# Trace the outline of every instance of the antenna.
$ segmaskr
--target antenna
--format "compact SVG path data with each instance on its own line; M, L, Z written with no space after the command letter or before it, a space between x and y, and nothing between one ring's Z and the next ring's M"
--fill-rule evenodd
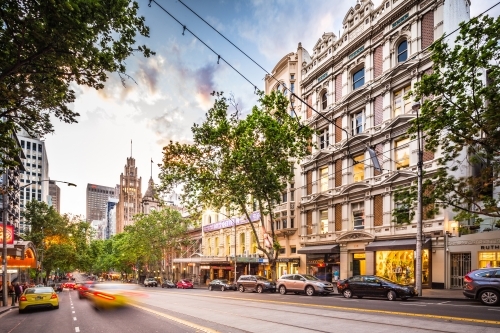
M151 159L151 180L152 178L152 171L153 161L151 157Z
M131 141L131 155L130 155L132 158L132 138Z

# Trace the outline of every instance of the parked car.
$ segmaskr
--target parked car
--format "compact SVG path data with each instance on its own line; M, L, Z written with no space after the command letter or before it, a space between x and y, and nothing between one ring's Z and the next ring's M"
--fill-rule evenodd
M240 292L244 292L247 290L254 292L261 293L265 291L272 292L276 292L276 284L273 282L261 276L257 275L241 275L237 282L237 287Z
M22 313L29 309L42 308L46 308L59 309L59 301L58 297L56 293L52 287L35 287L33 288L27 288L22 294L19 299L19 313Z
M354 296L361 298L365 296L374 297L386 297L388 300L393 301L400 297L402 300L406 300L411 297L419 295L418 294L413 286L400 284L382 277L369 275L358 275L353 277L337 282L337 290L346 298L350 298Z
M176 286L172 281L168 280L164 280L161 285L162 288L175 288Z
M208 288L209 291L218 290L224 291L229 290L236 290L236 285L232 283L225 279L214 279L209 283Z
M179 289L193 289L193 284L190 280L186 279L182 279L177 282L176 287Z
M492 306L500 304L500 267L495 268L486 268L474 270L468 273L464 277L464 288L463 293L466 297L481 301L485 305Z
M64 283L63 284L63 288L67 288L73 290L75 289L75 284L76 286L75 282L66 282Z
M288 292L294 292L295 294L304 293L309 296L316 294L328 294L333 292L333 284L329 282L321 280L311 275L305 274L290 274L281 276L277 281L277 287L282 296Z
M144 286L147 287L157 287L158 285L158 284L155 278L146 278L144 281Z

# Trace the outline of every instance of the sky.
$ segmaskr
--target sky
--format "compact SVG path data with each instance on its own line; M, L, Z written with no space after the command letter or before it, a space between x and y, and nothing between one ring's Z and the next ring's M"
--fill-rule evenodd
M233 95L241 111L249 111L257 102L254 86L263 90L265 72L232 46L177 0L156 0L160 5L249 80L252 85L222 61L217 64L218 56L186 31L174 19L153 3L148 8L148 0L137 0L140 7L139 14L145 18L150 30L150 38L137 38L137 45L145 44L157 53L149 59L136 54L127 60L127 74L133 78L123 86L117 73L110 73L104 89L97 91L86 87L73 85L78 97L70 107L80 114L77 124L70 125L54 120L55 132L45 137L50 179L76 183L77 187L67 187L61 183L61 213L85 216L86 188L88 183L113 187L118 184L128 156L135 157L144 192L151 174L151 161L153 159L152 178L158 184L159 163L162 159L162 149L169 141L190 143L192 124L203 122L206 112L214 103L213 91L223 91L226 97ZM325 32L332 32L338 36L345 14L356 4L355 0L181 0L270 73L282 56L296 51L299 42L311 53L313 46ZM476 16L495 4L498 0L472 0L471 17ZM489 12L490 16L499 16L500 5ZM373 0L376 8L383 0Z

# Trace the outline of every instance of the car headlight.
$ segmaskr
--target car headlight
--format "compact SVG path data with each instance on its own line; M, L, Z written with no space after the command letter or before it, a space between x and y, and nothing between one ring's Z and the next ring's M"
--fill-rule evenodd
M326 286L322 283L318 283L320 282L316 283L316 285L320 287L322 287Z

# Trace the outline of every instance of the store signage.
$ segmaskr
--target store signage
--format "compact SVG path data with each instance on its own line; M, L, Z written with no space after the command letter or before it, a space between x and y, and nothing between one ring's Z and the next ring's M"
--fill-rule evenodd
M364 46L361 46L361 47L349 55L348 58L350 60L352 59L358 55L362 52L364 51Z
M500 250L500 245L490 245L488 246L481 246L481 250L494 250L496 249Z
M188 266L196 266L196 263L188 263Z
M409 13L407 13L402 17L397 20L397 21L392 24L392 27L393 29L398 26L402 23L409 17Z
M327 79L328 73L327 71L326 73L325 73L318 77L317 81L318 83L325 79L326 77Z
M11 274L18 273L18 270L16 269L7 269L7 274ZM1 270L0 268L0 274L4 273L3 272L2 268Z
M7 225L6 228L6 240L7 244L13 244L14 238L14 227L11 225ZM0 228L0 240L3 239L3 230L4 229Z
M236 224L237 225L241 225L249 223L246 217L232 217L234 218L229 218L222 221L210 224L203 226L203 231L205 232L209 232L226 228L232 227ZM250 214L250 218L252 222L255 222L260 220L260 211L255 211Z
M200 269L210 269L210 266L208 265L202 265L201 264Z
M292 263L300 263L300 258L279 258L275 260L277 261L275 262Z

